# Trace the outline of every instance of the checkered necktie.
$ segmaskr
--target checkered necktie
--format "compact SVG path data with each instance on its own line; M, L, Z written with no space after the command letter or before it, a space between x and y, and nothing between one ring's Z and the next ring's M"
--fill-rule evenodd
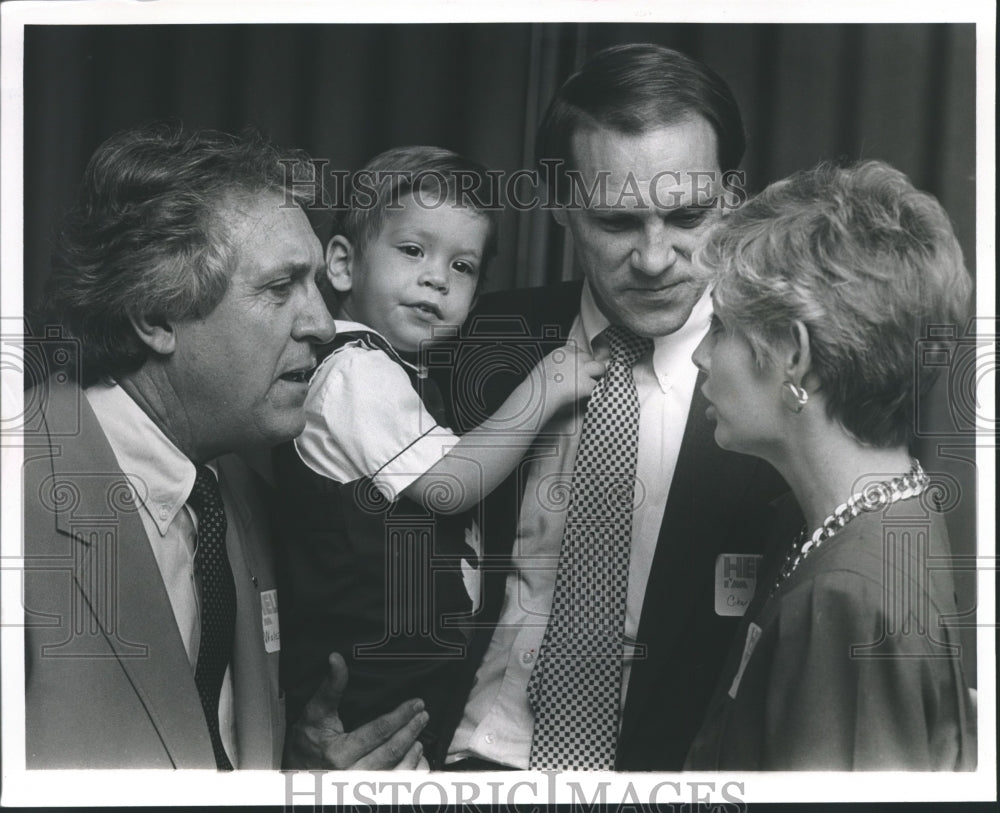
M227 521L219 485L213 473L206 466L198 466L196 480L188 501L197 516L198 536L195 563L200 589L201 633L195 680L210 735L217 766L219 770L234 770L221 740L219 724L219 701L222 682L232 654L236 612L236 590L226 548Z
M608 370L593 392L586 411L572 479L571 495L557 571L551 614L536 664L528 683L528 698L536 716L529 765L530 769L613 770L617 744L633 504L638 441L639 407L631 366L653 343L614 325L603 332L612 350Z

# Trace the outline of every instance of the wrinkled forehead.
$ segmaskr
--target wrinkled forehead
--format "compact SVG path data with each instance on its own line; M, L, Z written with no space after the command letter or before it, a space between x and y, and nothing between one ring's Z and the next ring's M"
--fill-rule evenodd
M307 216L299 205L273 190L249 192L241 191L225 194L214 211L215 236L229 246L239 267L264 275L283 268L293 270L299 267L316 270L322 266L322 249Z
M206 210L211 221L210 226L220 230L216 235L241 243L261 227L272 227L276 215L286 209L301 209L294 201L287 203L282 195L273 190L250 190L238 187L219 190L212 198L207 199Z
M677 122L633 134L602 127L583 128L574 133L571 140L572 165L567 169L567 178L576 202L588 208L646 208L667 209L707 202L722 189L722 174L719 166L716 134L710 124L702 117L691 117Z

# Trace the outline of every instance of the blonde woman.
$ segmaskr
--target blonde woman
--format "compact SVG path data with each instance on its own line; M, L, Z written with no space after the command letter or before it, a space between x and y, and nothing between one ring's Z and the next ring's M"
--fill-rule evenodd
M916 190L903 174L877 161L846 168L822 166L777 183L727 218L707 243L699 259L715 273L713 327L693 355L707 379L703 387L719 446L767 459L786 479L797 503L759 571L756 595L745 617L705 721L688 755L688 769L794 770L801 769L959 770L975 767L974 721L956 631L947 620L956 610L949 572L926 566L930 558L950 556L946 525L927 494L929 478L908 450L917 393L915 350L928 325L964 322L972 286L948 218L935 199Z

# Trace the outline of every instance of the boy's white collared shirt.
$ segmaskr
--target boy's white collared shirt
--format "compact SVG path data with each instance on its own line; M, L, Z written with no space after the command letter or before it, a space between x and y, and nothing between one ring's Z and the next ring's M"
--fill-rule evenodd
M402 366L418 369L394 352L390 354L359 339L339 348L324 359L311 378L305 405L306 427L294 442L299 456L313 471L337 482L346 483L369 477L390 502L427 471L458 443L459 437L450 429L439 425L427 410ZM381 335L361 323L335 320L337 334L356 332Z

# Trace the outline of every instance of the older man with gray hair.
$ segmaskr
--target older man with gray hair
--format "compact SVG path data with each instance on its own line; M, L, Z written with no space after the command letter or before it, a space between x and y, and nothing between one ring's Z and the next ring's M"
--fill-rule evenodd
M358 768L415 767L420 757L419 733L427 718L417 699L352 732L345 733L336 712L347 673L341 658L331 655L331 674L286 739L278 676L280 638L268 519L258 477L233 454L268 448L301 432L307 375L316 363L315 346L332 340L335 330L313 279L323 265L323 251L294 192L296 180L311 177L314 168L302 153L283 154L260 138L155 126L118 133L97 149L86 170L79 199L58 239L59 261L50 279L49 300L60 326L79 348L76 381L39 380L25 398L42 410L24 437L26 713L26 755L29 768Z

